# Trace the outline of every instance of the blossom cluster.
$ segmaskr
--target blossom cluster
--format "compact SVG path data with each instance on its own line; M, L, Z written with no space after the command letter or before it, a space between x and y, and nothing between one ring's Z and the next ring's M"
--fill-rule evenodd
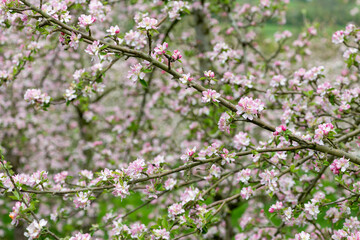
M260 99L254 99L250 97L243 97L245 98L241 98L236 107L237 109L237 114L242 116L245 119L253 120L255 118L253 117L258 117L258 113L259 115L264 109L264 105Z
M4 0L0 5L0 42L2 54L0 60L1 157L0 188L0 208L10 216L0 223L0 239L13 237L12 229L21 223L28 239L48 238L77 240L102 239L153 239L163 240L184 238L203 239L274 239L317 240L330 238L336 240L360 238L360 223L357 214L357 202L360 191L358 150L360 146L359 127L360 89L358 71L360 65L359 28L351 23L314 48L311 41L322 32L311 26L298 34L285 30L264 41L261 32L268 22L285 24L288 0L230 1L218 3L206 1L145 1L55 0L34 4L23 1ZM319 64L316 55L325 49L328 56L336 57L336 68L327 60ZM38 108L46 109L53 103L48 112L39 114L33 111L26 102ZM341 54L332 50L332 42L340 45Z
M324 144L323 140L327 137L328 137L330 133L335 133L333 124L329 123L325 123L327 124L322 124L318 125L318 127L315 131L314 142L320 145L324 145Z
M50 96L47 95L47 93L42 93L40 89L27 89L24 95L24 100L28 102L36 107L45 107L49 106L50 100L51 100Z

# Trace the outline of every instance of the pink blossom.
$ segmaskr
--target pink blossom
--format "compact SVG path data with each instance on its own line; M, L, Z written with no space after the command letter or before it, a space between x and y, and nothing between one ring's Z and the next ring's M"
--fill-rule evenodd
M350 104L346 103L347 102L342 102L340 106L339 107L339 111L342 112L347 110L351 108Z
M219 167L214 164L210 167L209 172L211 176L212 174L215 178L219 178L221 173L221 171L220 167Z
M277 75L273 77L270 83L270 86L275 87L284 86L287 80L284 76L280 75Z
M128 71L128 75L127 78L134 82L135 82L139 79L144 79L145 75L144 71L143 73L142 70L142 66L139 62L138 64L136 64L130 67L130 69L132 70Z
M304 205L304 210L308 219L310 220L315 219L317 219L317 215L320 213L319 208L319 206L315 204L317 203L313 201L312 201L310 202L309 202L305 204Z
M70 89L66 89L65 92L64 96L66 100L66 101L70 101L77 98L76 90L72 88L68 88Z
M11 224L13 225L17 225L19 221L18 219L18 215L19 216L21 211L25 210L27 208L25 204L21 202L16 202L13 208L12 207L12 211L9 215L9 216L12 220Z
M196 145L195 147L190 149L189 148L185 151L187 152L181 156L181 160L185 161L183 162L188 162L191 156L192 157L196 151Z
M139 236L143 233L147 231L147 229L145 225L143 224L137 223L130 225L130 229L131 237L134 238L139 238Z
M284 32L280 33L276 33L275 36L275 41L277 41L277 42L287 38L289 38L293 35L292 34L290 31L286 30Z
M99 174L98 174L99 176L99 180L103 181L107 181L112 178L112 171L107 168L106 168L102 170L101 170Z
M64 183L67 176L68 176L68 172L67 171L63 171L59 173L54 175L53 180L54 178L55 183Z
M222 81L229 82L233 80L234 80L235 76L233 73L229 72L225 72L222 79L220 80Z
M315 27L312 26L307 29L307 30L310 35L315 36L317 35L317 31Z
M215 76L214 72L210 70L206 71L204 71L204 76L210 78L214 78Z
M343 157L339 159L335 159L331 165L330 166L331 171L335 174L339 174L340 170L341 172L345 172L348 167L349 169L350 163L349 165L349 160Z
M283 203L278 201L277 200L276 204L274 204L269 208L269 212L272 213L275 211L277 211L283 209Z
M271 3L270 0L260 0L260 5L265 8L266 8L270 7Z
M241 171L236 174L235 175L235 180L236 182L240 182L240 181L245 184L247 184L249 179L250 179L251 173L251 169L242 169Z
M113 193L114 196L118 196L122 199L126 198L127 195L130 195L129 189L129 185L125 182L121 183L122 182L118 182L113 186L115 187L112 193Z
M47 221L43 219L39 220L41 221L35 220L26 228L27 231L24 235L30 240L31 240L35 239L39 237L42 229L47 223Z
M353 24L348 24L345 29L344 34L347 36L351 34L356 30L356 26Z
M286 131L287 129L288 128L284 125L281 125L277 127L276 128L275 132L273 132L273 135L276 136L280 134L282 132Z
M210 89L207 90L202 92L203 96L202 98L202 102L208 102L212 101L215 102L219 102L218 98L221 96L221 95L214 90Z
M93 179L93 173L91 171L87 170L81 170L80 175L86 177L88 179Z
M141 49L147 44L146 38L147 40L146 35L139 31L135 31L131 30L125 34L124 38L125 44L133 47L136 49Z
M242 115L245 119L253 120L254 117L256 117L262 112L264 108L264 105L259 98L254 100L250 97L243 97L245 98L241 98L237 106L236 105L238 115Z
M331 239L340 240L344 238L349 236L348 235L347 232L341 229L339 230L335 230L333 235L331 237L333 238ZM359 240L355 238L353 239L349 237L349 238L346 239L349 240Z
M50 102L50 95L49 97L46 93L42 93L40 89L29 89L25 92L24 97L25 101L29 102L31 104L40 106L44 106Z
M315 131L314 142L320 145L324 145L323 141L322 141L330 132L334 132L334 126L330 123L325 123L327 124L322 124L318 126L318 127Z
M230 122L231 118L229 114L225 112L223 112L219 120L218 125L220 131L226 132L230 134Z
M295 235L295 239L293 240L311 240L310 235L311 234L302 231L301 233Z
M233 140L234 146L237 150L243 149L248 146L249 146L250 142L250 138L249 138L247 133L243 132L240 132L236 135L235 135Z
M120 28L116 25L117 26L112 26L107 30L106 31L112 36L114 36L120 33Z
M321 94L321 96L323 96L328 92L326 91L332 88L332 86L329 82L325 82L325 83L319 85L317 89L317 93Z
M69 239L70 240L89 240L91 239L91 235L88 233L83 234L81 233L77 233L77 234Z
M192 81L193 79L190 75L190 73L186 74L182 74L182 77L180 78L179 79L181 83L186 84Z
M228 150L225 148L223 148L223 154L222 152L221 156L223 159L224 160L220 163L223 165L226 163L228 163L228 164L234 161L235 161L235 155L236 157L235 153L230 153L229 150Z
M154 52L158 55L160 55L165 54L166 50L168 47L168 43L164 42L163 44L158 44L157 47L154 48Z
M73 202L75 203L75 207L78 208L85 208L89 206L90 206L89 193L80 192L74 199Z
M187 9L188 11L190 8L190 6L188 2L184 1L169 1L165 9L164 8L164 12L168 13L170 20L172 20L172 21L177 19L180 20L180 13Z
M153 231L153 235L151 237L152 240L154 239L158 239L169 240L170 238L170 233L164 229L154 229Z
M191 188L186 188L184 192L182 193L181 194L180 198L182 202L183 205L191 201L194 201L198 196L200 192L199 189L190 187Z
M156 167L160 167L161 165L161 164L165 163L165 160L163 155L159 155L155 157L153 161L153 163Z
M166 190L172 190L176 184L177 182L178 181L172 178L169 178L169 179L165 181L164 186Z
M349 48L344 52L343 56L345 59L349 59L350 56L355 56L353 55L357 56L358 55L354 55L358 52L358 49L354 48Z
M242 198L246 200L248 200L254 192L252 188L250 187L246 187L242 188L242 189L240 193Z
M150 30L152 29L156 30L157 28L157 26L158 20L157 20L153 18L146 17L140 22L139 22L137 27L140 29Z
M174 220L176 216L180 215L186 211L183 209L183 205L179 203L176 203L172 205L168 208L168 215L170 219Z
M324 71L324 67L322 66L318 66L320 67L314 67L308 71L303 75L304 79L308 80L313 81L317 79L322 76L322 75Z
M261 184L265 185L269 190L271 192L275 192L273 191L277 190L278 185L277 182L278 179L276 175L277 175L277 173L276 171L272 169L273 170L268 170L266 169L265 171L259 174L259 176L261 179Z
M175 61L176 61L182 58L182 57L181 53L177 50L174 50L172 57Z
M73 31L70 37L70 39L69 46L74 48L75 50L77 49L79 45L79 41L81 37L81 34L75 34Z
M102 43L101 45L99 41L94 41L90 46L89 44L85 50L85 52L89 54L90 55L91 55L95 56L99 54L100 50L103 45Z
M332 42L335 44L339 44L344 42L344 40L345 34L343 30L339 30L341 31L337 31L333 34L332 38Z
M83 28L87 27L92 24L96 21L96 18L91 15L85 15L83 14L78 18L79 22L80 23L78 23L80 27L85 27Z
M145 167L146 165L144 159L138 158L138 159L130 163L128 168L125 170L126 174L130 176L132 178L136 178L140 177L140 174Z

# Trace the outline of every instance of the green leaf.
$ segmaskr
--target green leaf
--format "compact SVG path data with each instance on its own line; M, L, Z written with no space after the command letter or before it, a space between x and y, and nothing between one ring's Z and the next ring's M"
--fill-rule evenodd
M149 73L153 71L152 69L143 69L142 72L147 73Z
M140 79L140 82L143 87L146 88L148 87L148 83L143 79Z
M13 192L13 193L17 200L20 200L20 196L18 192L16 191Z
M104 45L98 50L100 51L107 48L108 46L109 45Z
M305 95L309 97L310 99L313 95L314 91L312 90L306 92L305 90L303 93Z
M295 166L293 163L290 167L290 171L293 173L295 173L297 170L296 171Z
M168 229L169 225L168 226L168 221L165 219L163 219L162 222L162 226L167 229Z
M333 105L335 105L335 95L330 95L329 98L330 103Z
M267 194L271 197L269 198L272 198L274 194L273 192L269 192L269 194Z

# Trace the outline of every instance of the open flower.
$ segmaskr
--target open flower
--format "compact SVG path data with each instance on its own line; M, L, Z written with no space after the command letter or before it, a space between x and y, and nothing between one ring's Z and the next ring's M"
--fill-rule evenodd
M149 30L153 29L157 29L157 26L158 20L157 20L153 18L145 17L140 23L139 21L138 28L141 29Z
M28 237L29 240L31 240L35 239L39 237L42 229L47 223L47 221L43 219L39 220L41 221L34 220L26 229L28 231L23 234L27 237Z
M112 26L107 30L106 30L110 35L115 36L115 35L120 33L120 28L116 25L117 26Z
M236 106L238 115L242 115L245 119L253 120L253 118L258 116L263 110L264 109L264 105L261 101L260 99L255 99L255 100L250 97L243 97L245 98L241 98L238 104L238 106Z
M86 15L83 14L78 18L79 22L79 26L82 27L87 27L92 24L96 21L96 18L91 15Z
M212 101L215 102L219 102L218 98L221 96L221 95L214 90L210 89L207 90L202 92L203 96L202 98L202 102L208 102Z

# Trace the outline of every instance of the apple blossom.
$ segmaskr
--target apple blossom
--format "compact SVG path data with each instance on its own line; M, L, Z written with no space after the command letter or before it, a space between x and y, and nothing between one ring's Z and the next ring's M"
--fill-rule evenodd
M345 172L348 167L349 169L350 163L349 165L349 160L343 157L339 159L335 159L331 165L330 166L331 171L335 174L339 174L340 170L341 172Z
M194 78L190 77L190 73L186 74L182 74L182 77L180 78L179 79L180 82L184 84L187 84L193 80L193 79Z
M0 108L1 112L0 153L0 206L4 215L0 228L0 239L11 239L24 232L29 239L181 239L297 239L359 239L357 200L360 190L360 183L357 177L360 164L359 95L360 35L358 26L351 23L330 37L323 35L322 30L310 25L304 27L302 32L285 30L268 37L268 24L285 23L289 0L227 1L121 1L80 0L68 1L57 0L37 3L26 0L4 0L0 5L0 46ZM326 51L326 59L318 56Z
M179 203L176 203L172 205L168 208L169 216L169 218L174 219L176 215L177 216L185 212L184 208L183 210L183 205Z
M221 95L214 90L209 89L207 90L202 92L203 96L202 98L202 102L219 102L218 98L221 96Z
M158 44L157 47L154 48L154 52L158 55L160 55L165 54L166 50L168 47L168 43L164 42L163 44Z
M47 221L43 219L39 220L41 221L35 220L26 228L27 231L24 235L30 240L32 240L38 238L41 232L43 227L46 226L47 222Z
M248 200L254 192L252 188L250 187L244 187L246 188L242 188L241 193L241 197L246 200Z
M26 101L36 106L45 106L50 103L51 98L46 93L42 93L40 89L27 89L24 95L25 102Z
M157 25L158 21L156 19L148 17L145 17L142 21L138 23L138 28L141 29L150 30L154 29L155 30L157 29Z
M85 15L83 14L78 18L79 22L79 26L82 27L87 27L94 23L96 20L96 18L94 16L90 15Z
M128 74L127 78L134 82L135 82L140 79L144 79L145 75L144 71L143 73L142 70L142 66L139 62L138 64L136 64L130 67L131 69L128 73Z
M234 136L234 147L239 150L241 149L245 149L250 143L250 138L249 138L247 133L243 132L240 132Z
M241 98L238 104L238 106L236 106L238 115L242 115L245 119L253 120L255 116L256 117L262 112L264 108L264 105L259 98L254 100L252 98L246 97L245 98Z
M117 26L112 26L108 29L106 30L111 36L115 36L115 35L120 33L120 28L116 25Z
M181 59L182 57L182 56L179 50L174 50L172 57L172 59L176 61Z
M87 233L84 234L78 233L77 234L69 239L70 240L89 240L91 239L91 235Z
M310 234L302 231L301 233L295 235L295 239L293 240L310 240L311 238L310 239Z

